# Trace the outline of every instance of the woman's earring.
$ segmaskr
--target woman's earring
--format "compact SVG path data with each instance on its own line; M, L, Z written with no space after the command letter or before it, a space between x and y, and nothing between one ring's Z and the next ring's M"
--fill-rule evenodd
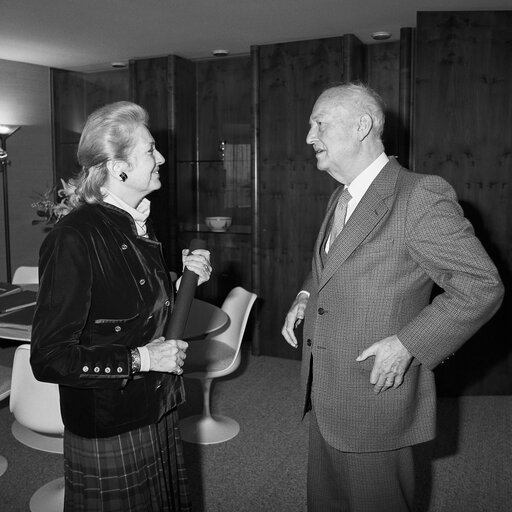
M126 181L128 176L127 175L125 172L121 172L119 175L119 176L121 180L121 181L125 182Z

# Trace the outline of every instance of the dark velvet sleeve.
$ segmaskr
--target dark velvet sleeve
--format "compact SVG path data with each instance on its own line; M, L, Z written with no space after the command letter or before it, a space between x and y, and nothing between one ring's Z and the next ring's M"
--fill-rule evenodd
M128 348L122 343L98 344L81 342L81 337L89 315L93 277L91 258L86 244L81 234L71 226L56 226L48 235L41 247L39 263L40 279L39 291L33 324L31 346L31 362L34 374L38 380L83 388L119 388L125 385L130 373L130 358Z

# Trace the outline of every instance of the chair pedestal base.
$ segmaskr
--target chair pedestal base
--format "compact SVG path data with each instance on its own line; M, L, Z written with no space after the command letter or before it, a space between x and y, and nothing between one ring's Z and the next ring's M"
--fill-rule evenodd
M0 476L4 474L6 472L8 465L7 459L4 456L0 455Z
M220 415L207 416L197 415L185 418L180 421L181 436L184 441L197 444L214 444L224 442L230 440L238 434L240 430L239 424L234 420L226 416Z
M37 490L31 497L29 506L31 512L56 512L64 510L64 478L61 477L46 484Z
M39 433L25 427L18 422L14 421L11 428L13 436L21 443L32 448L52 453L63 454L63 435L48 435Z

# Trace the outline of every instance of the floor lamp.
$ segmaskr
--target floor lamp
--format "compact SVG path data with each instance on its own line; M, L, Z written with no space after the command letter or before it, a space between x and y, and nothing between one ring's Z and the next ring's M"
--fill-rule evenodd
M3 182L3 197L4 219L5 248L6 254L6 266L7 282L11 282L11 265L10 242L9 219L8 192L8 184L7 167L9 163L6 148L6 140L18 130L19 130L20 126L6 125L0 125L0 140L1 144L0 151L0 170L2 174Z

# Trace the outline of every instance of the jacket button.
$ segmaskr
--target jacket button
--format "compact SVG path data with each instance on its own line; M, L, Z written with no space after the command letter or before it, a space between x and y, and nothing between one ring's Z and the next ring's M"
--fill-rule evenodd
M89 371L89 367L86 365L84 365L82 369L83 372L87 372Z
M306 342L309 347L310 345L311 347L312 343L311 339L307 339L307 342Z
M325 312L326 311L322 308L318 308L318 313L319 315L323 315Z
M116 332L120 332L121 330L121 326L117 325L117 327L116 325L114 329L115 331Z
M118 368L117 366L117 373L121 373L123 372L123 368L119 366Z
M122 251L123 250L127 250L128 246L127 245L123 243L121 246Z
M112 371L111 370L110 367L105 367L104 372L108 374Z
M140 285L144 285L146 281L144 280L146 279L140 279L139 282Z
M94 371L95 373L99 373L100 369L97 365L95 368L94 366Z
M170 305L170 301L168 300L165 301L165 306L169 307Z

